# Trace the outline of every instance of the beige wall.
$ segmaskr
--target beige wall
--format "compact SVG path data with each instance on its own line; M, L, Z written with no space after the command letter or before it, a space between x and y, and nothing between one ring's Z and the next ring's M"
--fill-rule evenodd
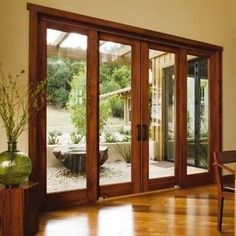
M236 98L236 76L234 72L236 57L236 23L234 13L236 8L236 4L235 0L168 0L96 0L28 0L29 2L37 4L65 10L127 24L171 34L214 44L219 45L224 47L223 60L223 145L225 149L236 148L236 112L235 108ZM28 65L28 12L26 9L26 0L0 0L0 61L4 63L5 69L13 73L22 67L27 69ZM27 152L27 131L21 137L19 141L20 148ZM6 139L1 128L0 133L0 152L6 148Z

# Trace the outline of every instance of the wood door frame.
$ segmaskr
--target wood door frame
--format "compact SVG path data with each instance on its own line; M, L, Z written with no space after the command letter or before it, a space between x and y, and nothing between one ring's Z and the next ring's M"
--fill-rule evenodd
M186 84L184 81L186 77L186 54L192 51L198 54L208 53L211 62L209 68L211 81L210 88L210 143L209 152L211 161L213 151L219 151L222 147L222 96L221 92L222 68L222 47L184 38L149 30L95 18L37 5L28 3L27 8L29 12L29 80L33 82L41 80L45 77L45 63L42 58L45 53L42 40L44 21L56 22L68 25L71 27L77 27L86 29L89 33L92 39L89 44L98 49L98 32L110 33L118 36L127 37L131 39L156 43L163 46L170 47L176 47L180 52L176 60L178 71L176 71L176 75L179 79L176 86L176 92L179 96L176 99L176 107L179 107L176 111L176 126L181 127L186 126L186 115L184 115L186 107ZM39 185L40 189L39 196L40 205L44 205L45 201L45 188L42 184L45 180L39 170L41 165L44 165L41 152L45 149L45 124L42 119L45 119L45 109L43 113L37 114L36 120L29 122L29 154L32 160L33 170L32 169L31 179L40 183ZM182 128L176 132L176 153L179 157L180 162L186 161L186 131ZM94 99L94 103L98 104L98 82L94 82L91 78L98 78L98 63L90 73L89 80L95 91L90 91L88 95L88 100ZM196 182L195 176L189 176L186 181L186 172L182 166L178 165L176 168L178 175L178 181L180 186L192 186ZM93 167L88 185L93 187L93 191L89 194L84 194L86 201L95 201L98 196L98 189L94 186L98 184L93 182L98 175L98 171ZM84 202L84 199L80 199L71 191L71 196L67 199L63 199L55 204L57 206L68 201L72 204ZM87 132L93 132L98 139L98 119L95 117L95 123L88 128ZM98 141L88 138L95 148L90 151L89 155L94 156L99 150ZM93 53L93 55L88 63L93 64L98 58L97 53ZM92 110L88 111L88 115L97 116L93 114L98 113L97 107ZM198 175L197 179L204 184L205 175ZM210 166L210 176L213 180L212 168ZM57 200L53 197L50 202L51 203ZM137 185L134 190L138 191ZM141 172L141 165L138 167ZM137 72L141 74L141 70ZM89 165L93 163L88 162Z

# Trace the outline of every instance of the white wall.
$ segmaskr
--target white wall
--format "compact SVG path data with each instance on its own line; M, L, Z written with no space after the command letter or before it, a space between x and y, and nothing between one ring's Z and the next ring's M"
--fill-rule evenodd
M234 70L236 59L236 24L235 17L236 1L232 0L173 0L169 1L165 0L115 0L101 0L97 1L93 0L29 0L29 2L86 15L149 29L197 40L218 45L224 47L223 60L223 145L225 149L236 148L236 113L235 109L236 93L236 80ZM28 37L29 15L26 9L27 0L0 0L0 59L4 64L7 71L14 73L22 68L28 69ZM27 131L21 137L19 141L19 147L27 152ZM4 131L0 128L0 152L6 148L6 137L3 135Z

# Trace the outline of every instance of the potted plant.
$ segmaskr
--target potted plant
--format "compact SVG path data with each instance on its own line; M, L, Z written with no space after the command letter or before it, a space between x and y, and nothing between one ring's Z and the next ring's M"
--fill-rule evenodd
M3 72L2 68L0 68L0 116L3 122L8 142L8 150L0 153L0 183L6 186L6 188L10 188L18 186L21 183L27 180L31 172L31 161L29 157L24 153L17 150L17 139L27 127L28 121L33 118L42 107L44 103L44 99L43 92L45 88L45 82L41 82L34 84L29 84L23 87L21 79L25 72L24 70L21 70L20 73L15 76Z

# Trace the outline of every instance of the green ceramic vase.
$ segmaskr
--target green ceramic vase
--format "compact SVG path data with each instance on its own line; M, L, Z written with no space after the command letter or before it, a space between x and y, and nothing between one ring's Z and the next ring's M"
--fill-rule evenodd
M0 183L4 185L5 185L6 188L13 188L18 186L22 183L26 181L27 181L32 169L31 159L24 153L17 150L17 143L15 142L8 142L8 150L4 152L0 153Z

